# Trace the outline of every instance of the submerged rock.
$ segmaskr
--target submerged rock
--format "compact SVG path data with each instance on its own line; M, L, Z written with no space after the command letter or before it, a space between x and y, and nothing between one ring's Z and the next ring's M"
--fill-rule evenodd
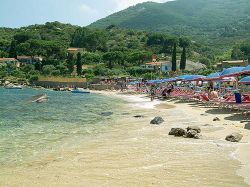
M114 113L112 112L103 112L101 113L100 114L100 115L105 116L110 116Z
M233 133L231 134L227 136L226 136L225 140L233 142L239 142L242 138L244 136L238 133Z
M212 120L215 121L219 121L221 120L217 117L216 117Z
M250 124L246 124L244 128L250 130Z
M187 131L193 130L197 132L198 133L202 132L201 131L201 129L197 126L189 126L188 128L187 126Z
M136 118L143 118L145 116L141 115L136 115L132 117Z
M164 122L163 118L161 117L156 117L152 120L151 120L150 124L157 124L158 125Z
M171 128L170 133L169 131L169 135L173 135L178 137L183 136L185 136L187 133L184 129L180 128Z

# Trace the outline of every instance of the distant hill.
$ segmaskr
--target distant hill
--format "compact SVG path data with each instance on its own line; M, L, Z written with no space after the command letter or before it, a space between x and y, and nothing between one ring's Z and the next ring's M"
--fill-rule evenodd
M152 31L164 32L180 36L190 36L195 40L215 44L213 43L220 44L224 47L235 43L235 41L239 42L243 40L250 39L250 0L177 0L164 3L158 3L148 2L136 5L107 17L91 24L89 27L104 28L110 25L115 25L124 28L128 28Z

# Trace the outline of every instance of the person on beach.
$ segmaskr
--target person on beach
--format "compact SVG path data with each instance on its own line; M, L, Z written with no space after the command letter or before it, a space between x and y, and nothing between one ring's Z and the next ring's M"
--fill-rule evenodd
M150 91L150 95L151 101L153 101L155 96L155 86L153 85L151 85Z

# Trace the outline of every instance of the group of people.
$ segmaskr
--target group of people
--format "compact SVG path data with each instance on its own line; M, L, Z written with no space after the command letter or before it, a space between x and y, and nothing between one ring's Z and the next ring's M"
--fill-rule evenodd
M164 98L167 98L165 97L170 96L171 92L173 92L174 88L174 85L171 83L170 83L166 86L168 87L162 88L162 87L160 88L161 92L161 96ZM153 101L156 95L156 91L157 87L155 85L151 85L150 91L150 95L151 101Z

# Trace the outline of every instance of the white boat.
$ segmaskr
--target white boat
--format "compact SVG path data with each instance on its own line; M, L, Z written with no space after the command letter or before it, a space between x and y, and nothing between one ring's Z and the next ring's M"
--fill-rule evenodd
M20 85L8 84L8 85L4 87L7 89L20 89L24 88Z
M77 88L71 91L73 93L90 93L90 91L82 88Z
M48 97L47 94L40 94L42 95L38 95L33 97L34 99L32 102L40 103L48 101Z

